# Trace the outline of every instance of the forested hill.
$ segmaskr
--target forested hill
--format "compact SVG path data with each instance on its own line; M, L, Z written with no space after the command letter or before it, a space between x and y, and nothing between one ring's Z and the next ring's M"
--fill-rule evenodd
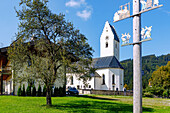
M145 87L148 86L148 81L150 78L154 70L155 71L158 67L166 65L169 60L170 62L170 54L166 54L168 55L157 56L157 57L154 55L143 56L142 59L142 72L143 78L142 76L143 85L142 83L143 87L143 88L147 88ZM133 59L129 59L121 61L121 64L124 68L124 83L127 84L130 89L132 89L133 83Z

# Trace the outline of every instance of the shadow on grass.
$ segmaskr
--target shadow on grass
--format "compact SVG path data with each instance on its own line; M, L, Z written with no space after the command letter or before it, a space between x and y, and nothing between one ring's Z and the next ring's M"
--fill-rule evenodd
M115 101L120 99L114 99L101 97L90 96L86 95L80 95L76 97L81 97L94 99L107 100L114 100Z
M90 96L87 96L83 97L79 97L82 98L90 98L92 99L76 100L68 101L66 104L63 99L63 103L58 103L51 106L50 107L50 108L55 109L56 109L66 112L74 112L83 113L100 112L98 113L105 112L112 113L125 112L123 113L129 112L133 112L133 105L129 104L118 103L110 100L106 100L102 98L103 99L97 98L95 98ZM143 112L153 112L153 110L154 109L150 108L143 107ZM46 105L41 105L44 106Z

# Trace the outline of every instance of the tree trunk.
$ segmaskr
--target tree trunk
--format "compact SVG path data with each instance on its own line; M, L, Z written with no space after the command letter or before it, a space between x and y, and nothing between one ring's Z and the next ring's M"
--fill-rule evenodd
M46 99L47 105L51 106L52 105L51 98L51 90L50 86L47 86L46 97Z
M66 96L66 80L67 82L66 78L67 80L66 75L66 66L64 64L64 80L63 91L63 95L61 96Z

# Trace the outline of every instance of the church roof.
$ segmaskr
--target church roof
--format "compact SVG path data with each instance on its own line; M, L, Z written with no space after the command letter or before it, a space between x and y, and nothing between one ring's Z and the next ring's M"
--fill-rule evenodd
M97 58L97 60L95 59L94 63L95 61L94 68L98 69L105 68L119 68L124 69L120 63L116 58L115 56L109 56L105 57Z
M114 40L115 40L119 42L119 39L114 27L113 26L109 24L114 35Z

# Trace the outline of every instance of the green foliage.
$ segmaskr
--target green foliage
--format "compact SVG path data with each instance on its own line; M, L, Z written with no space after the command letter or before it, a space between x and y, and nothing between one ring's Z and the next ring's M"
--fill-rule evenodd
M155 55L150 55L142 57L142 68L144 76L143 74L142 78L142 82L143 88L144 89L148 86L149 82L149 80L151 77L153 72L159 68L160 66L164 66L166 65L169 60L170 62L170 54L166 55L164 55L156 57ZM130 89L134 88L133 87L133 60L131 59L126 59L128 60L121 61L121 64L124 68L124 74L125 72L124 79L124 83L127 84Z
M25 96L26 95L25 90L25 84L23 84L22 96Z
M44 85L43 90L43 96L46 96L46 88L47 90L46 85Z
M55 97L58 96L59 90L56 86L54 89L54 95Z
M31 96L31 87L32 86L28 85L26 90L26 94L27 96Z
M163 97L169 97L169 91L168 90L164 90L163 95Z
M162 66L155 71L153 72L152 76L149 81L150 81L151 85L155 87L160 87L164 89L170 89L170 61L169 61L166 66Z
M17 16L20 20L18 31L16 35L16 39L11 45L8 49L8 58L11 62L12 68L18 73L28 73L19 76L15 75L16 80L22 81L25 79L41 79L47 87L51 87L54 83L56 79L60 78L64 78L65 74L64 68L66 67L70 68L66 71L73 72L81 74L79 75L84 75L88 74L91 69L90 65L92 61L92 54L93 50L88 43L86 37L82 34L81 34L79 30L74 27L72 23L65 20L65 14L53 14L48 8L47 4L47 0L21 0L20 5L23 8L20 10L16 10ZM50 101L47 101L47 105L51 105ZM47 93L51 92L50 88ZM46 99L52 99L50 97Z
M36 96L36 90L35 85L33 85L32 94L32 96Z
M150 92L145 92L143 96L145 97L149 97L153 98L154 95Z
M149 93L159 97L162 97L163 96L163 92L166 90L160 87L155 87L151 86L153 87L147 87L147 88L143 90L144 95L145 97L145 93Z
M18 89L17 94L18 96L22 96L22 94L21 85Z
M42 95L41 92L42 94L41 89L40 83L38 89L38 94L36 95L41 96Z
M64 96L64 90L63 92L64 88L63 87L59 87L59 96Z

